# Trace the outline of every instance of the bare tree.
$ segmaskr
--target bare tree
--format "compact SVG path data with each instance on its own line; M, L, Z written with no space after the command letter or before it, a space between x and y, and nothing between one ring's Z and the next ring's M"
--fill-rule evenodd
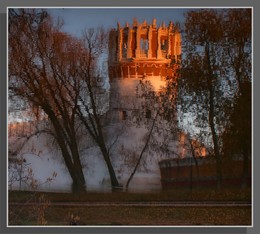
M135 164L134 168L129 177L126 184L126 190L128 190L129 186L129 185L135 174L137 170L140 165L141 161L150 141L151 136L152 136L155 124L157 119L158 114L157 112L152 122L152 124L146 137L144 145L141 151Z
M73 182L72 190L75 192L85 190L85 180L80 159L77 140L76 136L78 127L78 123L76 120L76 112L78 104L78 98L79 92L74 92L72 97L72 87L80 87L80 80L75 77L75 71L77 63L77 54L82 53L79 41L59 31L59 26L55 27L47 13L44 11L20 9L22 10L9 10L9 89L24 100L40 108L46 115L53 126L54 131L53 134L60 148L65 163Z
M106 118L105 114L108 110L108 90L105 89L104 84L106 78L104 73L105 67L103 67L105 60L100 59L104 54L107 44L107 33L103 28L96 29L88 29L83 32L83 43L85 51L85 56L78 58L77 74L81 79L81 91L79 95L79 101L80 105L77 106L76 112L79 119L99 148L101 152L109 173L112 190L120 189L120 185L116 176L114 168L112 164L109 149L110 147L106 141L104 133Z
M216 10L200 10L196 11L191 11L187 13L185 25L185 34L184 45L187 58L183 59L181 87L180 91L182 99L183 109L185 113L188 110L196 115L196 123L201 128L208 128L212 142L216 160L217 182L218 189L221 187L222 179L221 158L219 138L219 130L222 123L219 121L223 112L221 109L223 104L223 92L220 73L221 69L221 54L222 52L221 41L224 35L224 30L222 22L221 24L222 13Z
M107 42L107 34L103 28L86 30L83 35L83 39L77 39L70 36L60 30L61 23L54 24L51 19L45 11L25 10L18 11L10 11L9 28L9 68L10 90L25 100L40 108L46 115L53 126L54 131L53 134L61 150L64 161L73 181L73 191L81 191L85 189L85 182L77 137L82 127L89 134L98 146L102 154L108 169L111 181L112 189L117 189L120 187L109 155L109 147L104 136L104 117L108 104L108 91L103 87L106 77L102 77L104 72L100 66L100 59L104 53Z
M234 155L226 149L234 148L240 141L240 149L244 148L244 156L245 167L248 171L248 156L250 152L251 137L249 137L251 132L251 71L251 10L247 9L211 10L205 9L203 10L188 11L185 24L185 39L184 47L186 55L182 65L182 72L181 87L180 91L182 99L182 111L191 115L194 119L194 125L205 131L205 138L212 140L212 143L206 141L205 145L212 146L216 160L217 182L218 188L221 188L222 174L223 149L227 154ZM231 113L240 109L241 105L246 105L248 108L243 109L243 113L239 112L239 116ZM244 139L243 143L239 140Z
M226 16L223 23L224 23L226 31L226 35L224 39L226 62L226 66L230 68L226 76L232 74L233 80L229 79L232 84L232 90L234 93L234 105L229 110L229 118L230 122L228 127L225 130L222 136L224 154L229 155L234 153L243 155L244 167L242 186L247 186L247 180L249 176L249 171L251 154L252 136L252 125L251 121L252 117L252 102L251 98L252 94L252 51L252 14L251 9L228 9L225 13Z

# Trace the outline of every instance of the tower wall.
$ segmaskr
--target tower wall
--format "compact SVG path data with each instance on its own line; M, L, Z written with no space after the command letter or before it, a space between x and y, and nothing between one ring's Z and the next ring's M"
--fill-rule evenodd
M128 23L122 28L118 22L117 29L110 30L109 41L109 57L108 62L110 86L110 110L115 111L114 116L118 117L122 116L122 111L124 112L136 108L142 108L141 104L139 105L140 100L137 99L136 91L141 84L149 84L152 92L159 92L166 84L168 78L174 78L177 85L176 71L179 66L181 58L181 35L177 27L171 21L167 27L163 24L157 27L155 18L151 24L147 24L147 22L139 23L135 19L131 27Z

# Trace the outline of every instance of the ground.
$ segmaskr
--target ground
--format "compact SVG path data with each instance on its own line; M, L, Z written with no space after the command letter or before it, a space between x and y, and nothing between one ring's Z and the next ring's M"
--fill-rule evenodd
M113 226L117 225L132 226L154 226L195 226L199 225L206 226L248 226L252 225L251 193L250 189L243 190L237 189L227 189L219 191L204 189L191 192L187 190L163 191L156 193L129 193L125 192L107 193L99 193L87 192L79 195L75 195L68 193L41 193L9 191L9 225L42 225L42 224L54 226L74 225L89 226ZM167 202L172 205L166 206L155 206L151 204L157 202ZM204 201L212 201L213 206L207 206L203 205ZM220 202L224 202L228 205L220 206L214 205ZM188 205L196 201L197 206ZM129 203L142 204L144 205L129 205ZM240 207L238 203L249 205ZM173 206L178 203L185 204L178 206ZM117 206L115 203L122 204ZM229 206L231 204L235 205Z

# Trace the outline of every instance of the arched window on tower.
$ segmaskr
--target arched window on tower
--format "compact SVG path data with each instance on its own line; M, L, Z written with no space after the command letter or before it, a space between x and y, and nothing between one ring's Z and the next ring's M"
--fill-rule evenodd
M141 38L140 41L140 53L141 57L147 57L148 55L148 40L144 38Z
M127 58L128 41L128 29L125 28L123 32L122 45L122 56L123 58Z
M126 110L122 110L120 114L121 120L126 120L127 118L127 111Z
M122 52L122 56L123 58L127 58L127 44L125 41L123 44Z
M168 40L166 38L162 38L164 39L161 39L161 49L163 57L166 57L168 48Z

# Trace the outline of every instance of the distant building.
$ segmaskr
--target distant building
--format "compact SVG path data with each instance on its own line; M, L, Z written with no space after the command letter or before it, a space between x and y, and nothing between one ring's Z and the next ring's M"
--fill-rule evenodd
M150 25L145 21L140 24L135 18L131 27L128 23L122 28L118 22L117 29L110 30L109 41L109 53L108 62L110 86L110 110L114 111L114 119L120 118L124 120L134 111L138 109L144 109L144 105L136 97L141 90L141 86L150 85L150 95L152 96L154 92L160 92L161 88L165 86L168 77L177 78L176 74L176 70L181 60L181 34L178 27L171 22L166 26L163 22L161 26L157 27L155 18ZM145 112L146 118L154 116L148 108ZM177 87L177 79L176 84Z
M181 62L181 35L178 28L171 21L167 28L164 23L158 27L156 25L156 19L154 19L151 25L145 21L141 24L136 20L134 20L132 28L128 23L122 28L118 22L117 29L111 30L109 38L109 64L110 78L140 78L152 76L164 76L171 75L173 71L169 66L173 63Z

